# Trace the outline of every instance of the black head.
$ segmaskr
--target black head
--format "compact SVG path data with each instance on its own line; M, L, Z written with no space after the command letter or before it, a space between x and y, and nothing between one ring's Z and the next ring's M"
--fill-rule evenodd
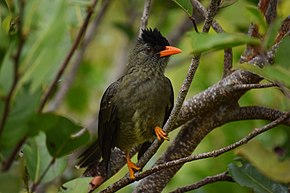
M154 28L153 30L150 28L146 28L148 29L143 29L142 31L141 38L140 36L139 41L143 41L142 42L147 44L152 47L157 51L160 51L165 49L165 46L169 46L169 43L167 39L163 36L162 35L159 30L156 29L158 28Z
M130 54L129 57L128 69L138 67L139 69L144 67L148 69L150 69L161 72L163 73L166 66L168 62L170 56L174 54L180 53L182 51L177 48L170 46L168 40L164 37L162 35L159 30L158 31L155 27L152 31L151 27L146 29L143 29L142 32L141 36L137 39L136 45Z

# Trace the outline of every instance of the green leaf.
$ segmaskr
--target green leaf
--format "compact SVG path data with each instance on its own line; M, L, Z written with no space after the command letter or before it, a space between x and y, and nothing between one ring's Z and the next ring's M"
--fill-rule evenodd
M46 147L45 140L45 134L43 133L39 133L39 135L33 138L30 138L23 148L24 157L26 165L26 166L30 179L34 182L38 181L41 176L48 166L53 158L49 153ZM58 176L62 174L66 166L67 162L67 160L63 158L59 158L61 159L56 159L54 163L51 166L41 182L44 183L48 182L54 179Z
M82 127L78 125L77 125L67 118L55 115L54 116L50 115L42 115L44 116L48 116L45 118L47 123L50 122L55 123L50 125L46 132L46 137L47 135L46 142L49 153L54 157L56 158L61 157L70 153L82 145L86 143L89 139L89 134L87 131L81 134L77 134L79 133Z
M249 162L266 176L278 182L285 183L290 183L290 172L284 172L286 171L290 171L290 159L280 160L274 152L267 149L259 142L257 141L253 141L251 142L246 144L237 149L236 149L235 153L249 161ZM265 162L265 159L267 159L267 162Z
M274 20L268 28L263 41L263 46L264 50L268 50L275 44L275 40L279 31L279 28L280 30L282 24L282 20L277 18L277 19ZM280 44L278 49L282 46Z
M30 81L31 85L30 89L32 92L49 83L52 79L66 55L70 45L69 27L68 26L69 22L68 11L68 1L60 1L56 0L48 1L40 0L42 1L31 1L29 4L30 9L25 19L24 27L24 31L30 32L23 49L23 59L20 66L20 70L24 73L19 82L20 86ZM37 27L37 31L33 28Z
M253 166L250 163L243 161L241 162L242 166L237 166L236 164L232 163L228 165L230 175L232 176L234 180L242 186L245 186L253 189L257 193L288 193L288 187L284 185L273 181L263 175Z
M192 5L190 1L191 0L173 0L173 2L174 2L185 12L190 16L192 15L193 10Z
M8 34L10 29L10 23L12 19L12 17L13 16L10 15L6 16L2 23L2 27L5 31L7 35Z
M38 106L39 100L41 95L40 91L33 93L28 92L28 88L23 86L15 97L12 104L10 108L10 112L5 125L1 138L0 142L0 146L1 152L4 151L7 153L14 148L17 143L25 136L35 135L39 130L36 128L30 129L29 125L30 121L36 117L36 109Z
M87 177L83 178L78 178L70 181L62 185L63 188L60 189L59 193L86 193L88 192L89 184L92 179L91 177Z
M21 183L21 179L13 174L9 173L1 173L0 176L0 192L3 193L11 193L15 192L15 193L20 191Z
M286 36L281 42L277 51L275 59L275 64L280 65L286 69L288 70L288 78L290 75L289 71L290 69L289 55L290 51L290 36ZM290 81L290 80L288 81L289 83Z
M260 31L265 32L267 28L267 23L265 19L264 18L263 13L256 7L258 6L247 6L247 9L250 20L254 23L260 26L259 27Z
M289 88L290 88L290 78L289 80L290 73L290 69L286 69L281 66L266 66L262 69L256 66L249 64L243 64L239 65L240 70L241 69L250 71L264 78L274 82L278 82L277 81L284 84Z
M0 94L3 95L7 95L11 87L13 80L13 70L14 66L12 62L11 57L13 49L13 48L12 44L7 50L4 57L3 61L1 65L0 74L0 90L1 90Z
M254 44L256 45L260 43L258 39L250 37L246 35L242 34L234 34L222 33L216 34L200 33L196 33L193 32L189 35L191 36L191 40L192 48L194 53L198 53L205 52L211 50L218 50L222 49L229 48L245 44Z

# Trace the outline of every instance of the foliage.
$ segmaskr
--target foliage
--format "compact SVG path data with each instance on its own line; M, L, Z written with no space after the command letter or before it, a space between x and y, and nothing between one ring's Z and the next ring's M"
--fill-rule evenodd
M143 4L128 0L124 3L119 1L108 1L111 7L106 11L105 15L88 48L83 48L84 54L68 92L61 103L51 112L47 112L55 101L55 97L73 71L73 67L69 68L57 82L43 109L41 105L49 87L59 72L67 56L88 13L91 2L84 0L51 0L7 1L0 1L0 119L3 124L0 128L0 159L2 163L0 177L0 192L28 192L45 190L47 192L87 192L89 182L92 178L77 178L82 174L73 166L76 164L74 152L89 141L90 136L87 130L81 130L85 124L92 133L96 133L95 117L99 107L100 97L107 85L121 74L125 66L128 52L131 48L138 30ZM173 57L166 73L172 81L177 96L188 67L192 54L201 54L201 61L188 95L188 99L219 81L222 76L223 49L233 48L233 70L238 69L248 70L264 78L263 82L274 82L280 87L247 92L239 101L240 106L260 105L279 110L289 110L290 70L289 66L290 40L289 35L278 43L274 61L261 68L250 63L237 64L243 52L249 45L259 49L259 53L267 54L274 44L284 19L288 17L290 5L289 1L281 1L278 5L278 17L271 25L266 22L263 14L252 1L225 1L216 18L227 33L195 33L193 26L179 37L178 47L182 48L184 55ZM236 183L226 183L212 184L199 188L204 192L253 192L287 192L289 181L289 162L290 136L289 127L281 126L254 139L255 141L219 157L186 164L172 179L163 191L167 192L191 183L210 175L227 170ZM154 1L150 14L149 27L157 26L167 37L174 37L174 32L178 31L180 24L195 12L189 0L176 0L166 2ZM250 129L264 125L264 121L231 122L209 133L196 149L195 153L204 152L222 147L236 141L248 133ZM257 24L261 37L252 37L245 35L251 22ZM104 188L121 178L128 170L123 169L99 188ZM166 150L169 144L163 144L153 160ZM179 133L178 129L169 134L172 140ZM104 3L100 4L93 15L98 15ZM133 186L123 188L120 192L132 191ZM236 155L243 157L238 164L235 160ZM166 17L161 17L160 13L166 13ZM277 153L272 149L282 149ZM81 51L83 44L77 47ZM202 2L208 6L209 1ZM150 163L144 170L150 168Z

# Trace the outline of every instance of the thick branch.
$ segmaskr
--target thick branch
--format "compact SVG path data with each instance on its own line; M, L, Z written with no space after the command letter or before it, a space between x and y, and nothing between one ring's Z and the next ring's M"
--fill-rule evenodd
M208 111L212 112L226 105L226 104L231 105L237 102L242 95L248 90L246 89L237 91L234 87L235 85L254 84L258 83L261 79L260 77L247 71L238 70L234 72L230 75L223 79L219 82L210 87L204 91L185 101L178 118L175 123L175 128L183 124L192 118L197 116L208 112Z
M255 129L243 138L240 140L234 143L219 149L204 153L202 153L185 157L167 162L160 164L159 164L148 170L142 173L136 175L136 180L139 180L148 176L150 176L148 177L155 175L152 173L157 173L157 171L159 175L158 181L159 180L163 180L163 176L161 172L159 172L159 171L163 170L167 171L174 167L179 166L180 168L181 164L182 164L196 160L198 160L213 157L217 157L246 143L255 137L269 130L282 123L287 119L289 119L290 113L290 112L287 112L277 119L264 126L260 128ZM129 178L130 177L126 177L113 184L101 192L103 193L114 192L131 183L135 181ZM142 192L159 192L161 191L151 190L153 189L148 189L145 186ZM188 127L192 127L189 124Z
M200 55L194 56L186 78L178 95L176 104L173 109L169 118L163 128L167 133L172 129L177 118L189 88L193 79L194 75L199 63ZM174 175L168 175L164 173L160 176L158 176L159 180L152 183L157 177L156 175L152 175L145 179L140 182L134 191L137 192L147 190L144 192L160 192L166 185L169 180ZM213 19L217 13L219 8L220 0L212 0L210 3L208 13L203 27L202 32L207 33L212 25ZM159 144L155 141L153 144L144 155L140 161L142 163L144 159L147 162L153 155L157 151L154 149L153 151L152 146L156 145L156 149L158 148ZM156 163L162 162L167 160L160 158ZM196 64L193 66L195 60Z

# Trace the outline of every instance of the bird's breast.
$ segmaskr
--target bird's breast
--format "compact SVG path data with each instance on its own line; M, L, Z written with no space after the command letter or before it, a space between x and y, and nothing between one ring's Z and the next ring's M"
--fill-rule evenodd
M115 100L120 100L117 102L118 106L118 113L120 120L120 130L117 138L117 142L116 146L124 150L128 147L130 149L135 145L153 139L154 135L154 128L157 126L162 126L164 119L166 108L170 101L171 89L163 77L156 78L152 77L146 79L140 80L140 76L139 79L132 80L130 77L128 81L125 79L123 84L119 87L120 89L117 95Z

